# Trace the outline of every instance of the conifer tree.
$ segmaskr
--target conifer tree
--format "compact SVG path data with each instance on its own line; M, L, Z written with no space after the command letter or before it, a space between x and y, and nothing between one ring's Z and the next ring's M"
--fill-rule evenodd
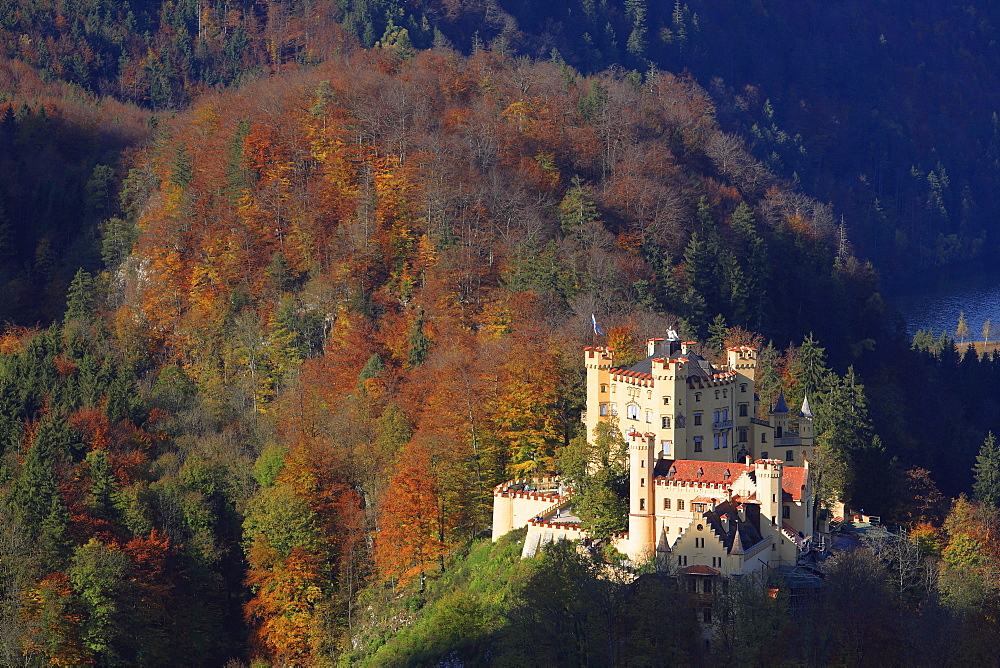
M49 513L41 523L38 545L41 552L42 566L43 570L49 573L61 571L65 568L73 551L73 545L69 530L70 518L67 507L60 494L52 494Z
M989 432L977 456L974 471L975 478L973 488L976 497L985 503L995 506L1000 505L1000 447L997 443L993 433Z
M65 317L66 322L76 319L90 319L94 313L94 287L92 275L80 268L74 277L69 287L67 295L67 309Z
M407 361L409 368L417 367L426 359L429 352L430 340L423 331L423 311L421 310L418 314L417 318L411 327L409 334L409 349Z
M366 381L374 379L382 375L386 369L381 356L374 352L370 357L359 373L358 380L359 386L364 388Z
M728 330L725 319L721 314L717 314L708 328L709 338L707 342L710 348L714 353L718 354L722 352L725 344L725 340Z
M811 332L805 338L795 357L792 374L798 382L798 388L808 396L813 396L823 387L824 379L829 372L826 363L825 348L820 347Z

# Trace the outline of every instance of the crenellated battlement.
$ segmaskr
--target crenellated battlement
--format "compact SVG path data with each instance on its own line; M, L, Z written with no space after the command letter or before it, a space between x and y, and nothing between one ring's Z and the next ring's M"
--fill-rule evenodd
M655 486L664 487L700 489L711 489L731 492L731 486L724 483L716 483L692 481L680 480L675 480L663 477L658 477L653 480Z

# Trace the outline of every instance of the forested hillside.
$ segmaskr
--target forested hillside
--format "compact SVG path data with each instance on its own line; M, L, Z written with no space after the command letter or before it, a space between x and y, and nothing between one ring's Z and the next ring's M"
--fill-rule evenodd
M764 413L780 392L816 407L824 497L874 509L923 537L917 562L940 564L941 574L897 586L876 560L843 566L843 593L861 571L892 636L829 639L788 652L789 662L851 661L839 646L901 647L924 622L955 633L970 661L984 656L977 629L995 626L995 490L988 474L1000 465L986 432L1000 432L1000 406L992 395L1000 360L961 356L948 337L914 351L883 301L876 267L895 275L991 255L990 124L981 125L992 88L964 103L955 91L978 90L948 73L974 63L964 76L990 82L990 13L879 7L747 6L728 14L710 3L656 7L642 3L227 3L7 3L0 18L0 319L0 664L188 665L402 663L413 657L517 663L525 634L560 604L529 583L559 581L609 598L599 615L577 599L578 629L601 629L639 663L651 653L670 652L677 662L756 660L762 650L747 636L708 656L682 633L663 646L624 632L621 601L636 601L629 624L643 626L645 606L694 626L690 601L646 577L639 586L601 580L602 568L567 553L517 568L510 543L492 554L511 582L484 583L487 535L493 486L516 475L559 472L584 448L582 346L611 344L622 363L643 356L643 340L677 326L709 358L734 342L761 348L759 389ZM596 635L564 655L573 631L544 646L556 661L606 660ZM862 52L838 38L873 39L885 50L882 69L857 66ZM802 633L780 605L768 602L774 633ZM959 501L946 522L945 497L974 490L977 502ZM900 78L922 47L930 64ZM957 25L968 27L956 43L935 44ZM946 123L962 113L973 119L962 132Z

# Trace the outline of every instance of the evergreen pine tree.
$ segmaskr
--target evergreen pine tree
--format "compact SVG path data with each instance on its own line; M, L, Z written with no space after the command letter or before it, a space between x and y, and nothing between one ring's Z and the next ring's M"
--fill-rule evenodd
M427 358L429 352L430 340L423 331L423 312L422 309L411 327L409 335L409 349L407 363L410 369L419 365Z
M974 471L975 478L973 488L976 497L985 503L995 506L1000 505L1000 447L997 443L993 433L989 432L977 456Z
M65 316L65 322L78 319L90 319L94 313L94 285L92 276L81 267L74 277L68 289L67 296L67 310Z
M51 494L50 508L48 514L41 523L38 544L41 553L42 567L45 572L58 572L65 568L72 554L73 548L72 540L68 530L70 519L67 507L60 494Z
M27 451L20 475L14 484L11 495L27 536L36 537L40 535L43 523L50 515L54 497L59 495L59 489L56 480L52 460L54 455L45 444L36 441Z
M380 355L373 353L361 370L358 377L359 386L364 387L366 381L379 377L387 370Z
M725 318L721 314L717 314L708 328L709 338L707 342L711 350L717 354L722 353L728 329Z
M826 366L825 348L819 346L811 332L804 339L795 359L792 374L798 382L800 391L811 397L815 396L822 387L829 370Z

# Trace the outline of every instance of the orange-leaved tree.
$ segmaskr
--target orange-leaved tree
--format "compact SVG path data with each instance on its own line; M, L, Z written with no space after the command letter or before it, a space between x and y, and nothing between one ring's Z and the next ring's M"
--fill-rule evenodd
M425 449L411 444L401 454L398 470L393 476L383 497L379 530L376 542L376 563L383 577L397 579L401 584L431 568L443 555L446 549L444 529L439 511L439 499L431 469L430 455Z

